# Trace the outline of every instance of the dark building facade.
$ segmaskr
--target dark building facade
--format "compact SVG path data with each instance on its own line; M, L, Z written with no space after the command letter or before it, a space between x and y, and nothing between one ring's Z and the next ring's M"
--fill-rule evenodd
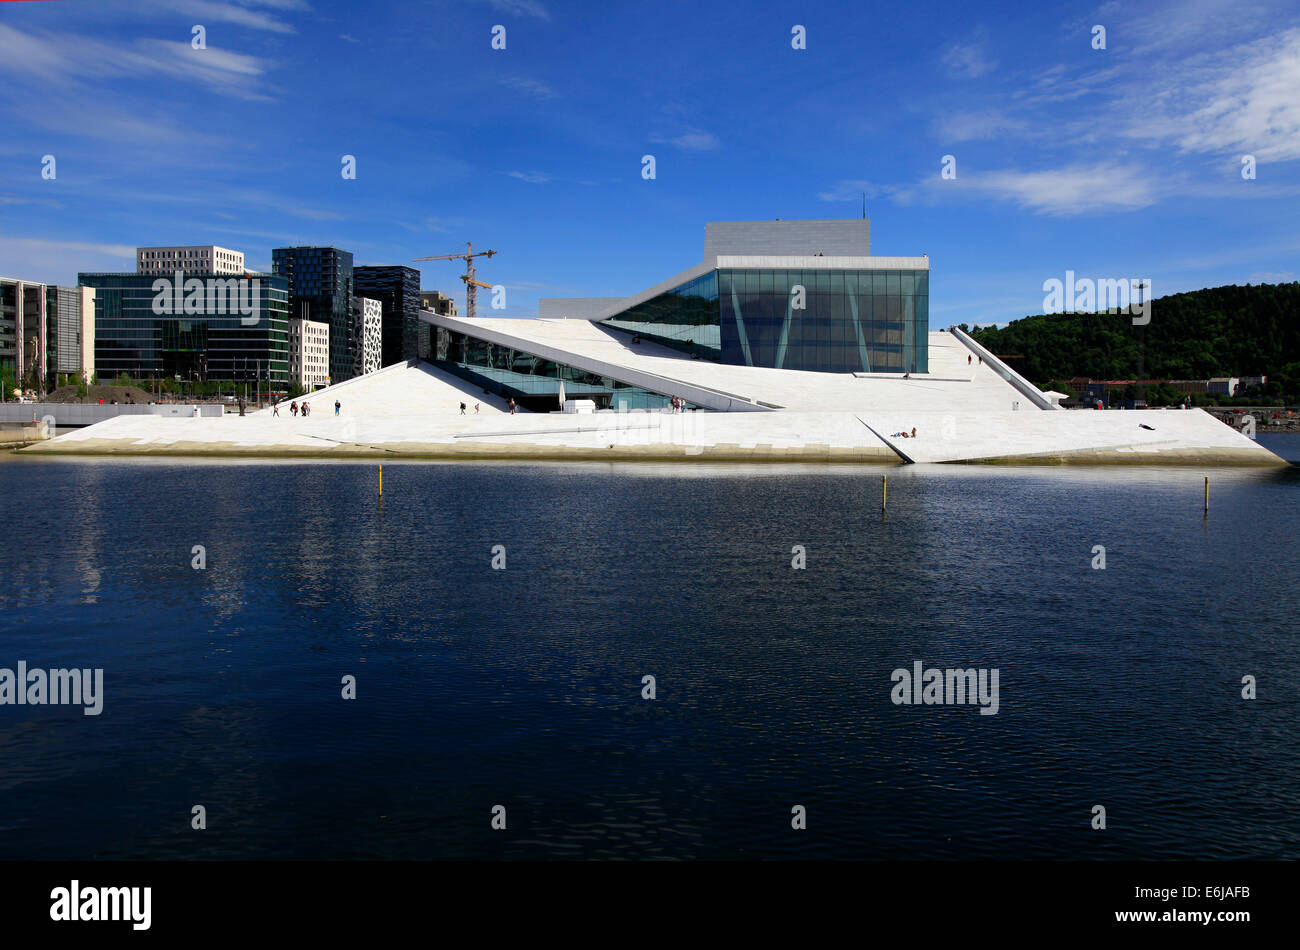
M95 288L95 367L105 382L124 373L135 379L181 378L200 382L262 380L272 393L288 391L288 299L286 281L278 275L252 274L240 279L229 275L187 275L178 289L173 278L127 273L81 273L78 285Z
M543 412L557 410L560 393L567 399L590 399L601 409L665 409L671 406L671 398L619 380L442 328L435 328L433 335L433 361L437 366L504 398L512 398L525 408Z
M383 309L382 324L382 366L416 358L428 358L428 329L418 315L421 309L420 272L412 267L394 265L390 266L359 266L354 268L355 292L356 296L380 300ZM422 337L426 341L422 347Z
M608 326L644 337L719 363L822 372L928 372L928 267L876 269L836 266L841 261L823 257L826 266L800 267L809 260L790 259L790 267L719 267L601 321Z
M330 343L329 366L331 383L341 382L355 375L356 350L360 343L360 330L352 316L351 300L354 294L354 258L352 253L333 247L304 247L273 248L272 255L273 273L287 280L290 317L326 323L330 326Z

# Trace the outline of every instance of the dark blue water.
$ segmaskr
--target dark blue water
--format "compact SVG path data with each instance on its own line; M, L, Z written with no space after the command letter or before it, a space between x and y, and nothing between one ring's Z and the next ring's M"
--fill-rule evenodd
M0 457L5 514L0 547L0 667L103 667L105 711L89 718L77 707L0 706L0 858L547 858L558 857L695 858L1300 858L1300 748L1299 470L1234 469L386 464L381 504L374 465L31 459ZM894 706L890 672L920 659L928 666L999 669L1000 712L987 717L971 706ZM1277 450L1300 457L1294 437L1262 437ZM790 829L792 805L807 806L808 830ZM192 805L207 807L208 830L190 829ZM881 473L889 472L889 515L879 513ZM807 570L791 570L792 545L807 547ZM1243 675L1258 677L1258 699L1241 699ZM641 699L643 674L657 677L657 700ZM340 698L342 676L357 677L357 700ZM492 546L506 546L507 570L491 570ZM1108 809L1107 830L1090 828L1094 804ZM206 546L207 570L191 569L193 545ZM1203 475L1211 475L1211 514L1202 518ZM507 830L489 827L495 804L506 806ZM1093 545L1106 546L1107 569L1093 570Z

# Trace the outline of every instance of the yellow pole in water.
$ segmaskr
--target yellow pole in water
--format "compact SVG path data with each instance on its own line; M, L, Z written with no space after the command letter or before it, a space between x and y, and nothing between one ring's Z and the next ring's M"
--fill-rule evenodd
M1206 476L1204 480L1204 513L1208 516L1209 502L1209 497L1208 476Z
M887 510L887 476L882 475L882 511Z
M379 494L381 497L383 492L382 469L382 463L379 467L378 480Z

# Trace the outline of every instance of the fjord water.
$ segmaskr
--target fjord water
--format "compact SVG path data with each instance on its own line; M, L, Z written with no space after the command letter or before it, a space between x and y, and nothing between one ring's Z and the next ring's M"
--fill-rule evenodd
M0 705L0 858L1300 858L1299 631L1300 469L385 464L382 503L374 463L0 459L6 511L0 550L0 666L104 668L104 712L86 717L78 707ZM999 669L1000 707L893 705L892 670L925 666ZM1297 457L1295 438L1262 437L1274 450ZM807 806L807 831L791 830L791 806ZM889 474L889 513L880 514L880 475ZM1202 476L1211 476L1211 513L1202 517ZM1258 677L1258 699L1241 698L1244 675ZM191 829L192 806L206 807L207 830ZM493 545L505 545L506 570L491 569ZM807 569L792 570L792 546L805 546ZM506 806L507 830L490 828L496 804ZM644 674L656 676L657 699L642 699ZM356 700L340 698L345 675L356 676ZM1107 808L1107 829L1090 827L1096 804ZM206 569L192 568L194 545L206 548ZM1094 545L1106 547L1106 569L1093 569Z

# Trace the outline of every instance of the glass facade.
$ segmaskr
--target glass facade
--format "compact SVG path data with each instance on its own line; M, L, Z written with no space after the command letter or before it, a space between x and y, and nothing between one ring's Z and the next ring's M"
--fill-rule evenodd
M559 409L558 395L562 381L566 399L592 399L598 409L666 409L671 407L670 397L530 354L442 328L435 328L433 341L435 365L504 398L514 398L521 406L537 411L555 411Z
M425 349L421 351L421 328L428 326L419 318L420 302L420 271L403 265L373 266L354 267L354 291L357 296L380 300L383 309L382 324L381 362L385 366L415 358L428 358L427 329L425 333Z
M718 271L713 271L600 322L605 325L632 333L709 360L723 363L718 301Z
M337 248L304 246L272 249L272 271L287 280L291 316L328 324L330 328L330 347L329 362L331 382L337 383L353 377L356 351L360 343L360 329L352 318L351 307L354 278L354 258L352 253Z
M600 322L604 324L720 363L823 372L928 372L928 270L754 269L719 269Z
M155 275L80 273L79 285L95 288L95 356L97 373L105 381L124 373L136 379L173 378L214 381L264 380L273 392L287 392L289 373L288 346L288 293L284 277L256 273L245 281L252 314L246 315L216 294L206 275L190 275L208 285L199 312L155 313ZM231 275L210 275L214 281L232 281Z

